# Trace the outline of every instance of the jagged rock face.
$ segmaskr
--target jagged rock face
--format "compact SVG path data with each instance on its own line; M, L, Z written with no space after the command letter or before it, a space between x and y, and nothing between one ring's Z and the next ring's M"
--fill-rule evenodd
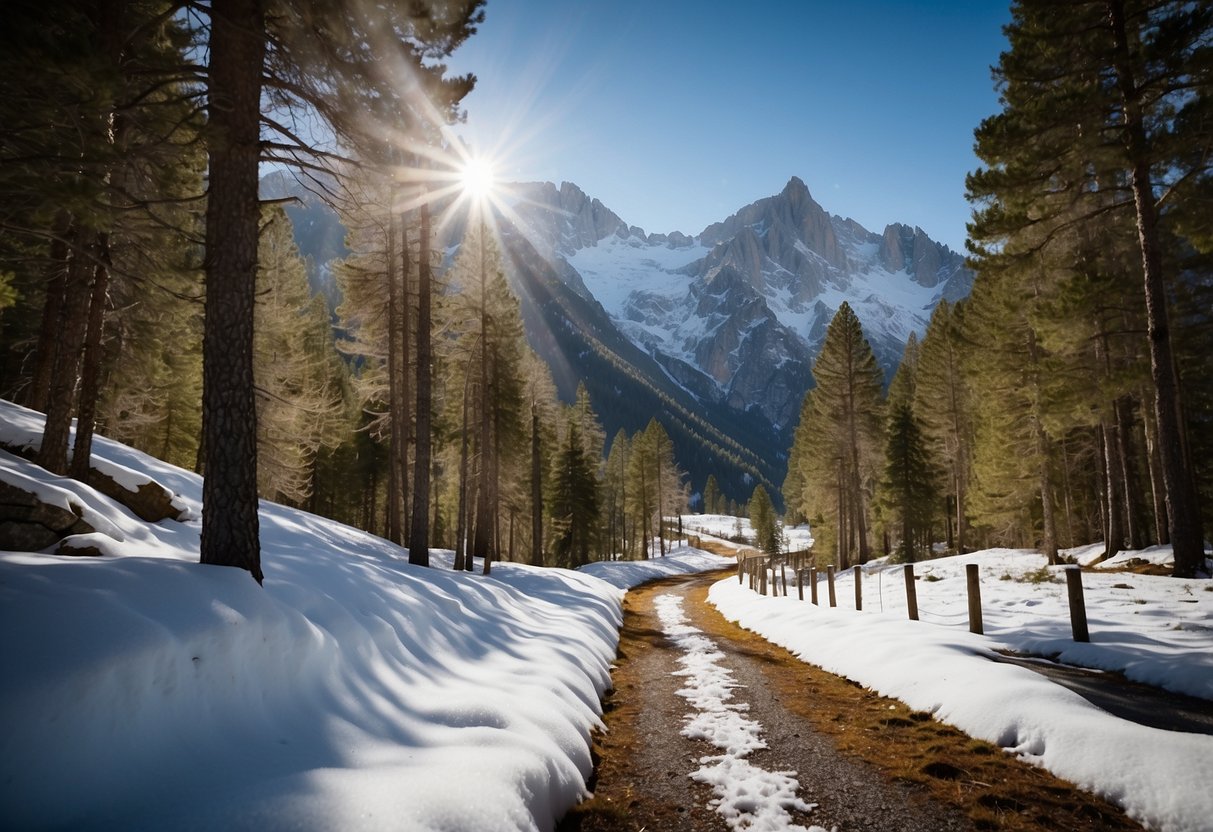
M966 297L973 281L960 256L930 239L920 228L894 223L877 235L853 220L831 216L813 199L806 184L794 176L780 194L756 201L691 238L679 233L646 235L571 185L525 185L528 204L518 210L528 227L522 232L550 255L555 267L579 294L598 301L627 337L651 355L672 379L702 397L705 393L737 410L756 408L779 430L793 425L829 322L844 299L856 310L877 357L890 378L911 331L921 335L937 302Z

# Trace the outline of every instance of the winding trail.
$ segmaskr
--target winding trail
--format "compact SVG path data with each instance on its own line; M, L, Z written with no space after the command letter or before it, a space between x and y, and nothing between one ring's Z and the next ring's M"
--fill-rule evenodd
M706 588L729 572L667 579L633 589L628 595L612 694L605 700L607 731L596 736L594 798L571 812L557 828L570 830L765 830L825 828L845 832L887 830L926 832L979 829L1046 829L1101 830L1141 829L1115 808L1005 754L842 679L801 663L789 654L724 620L706 601ZM731 708L758 728L736 727L719 733L746 747L739 762L760 773L741 795L713 789L704 773L729 754L701 737L704 711ZM782 774L791 779L793 792L777 798L782 814L765 813L750 799ZM688 655L692 664L703 665L708 655L721 672L698 692L688 674ZM689 717L699 720L695 739L683 735ZM757 743L736 737L757 730Z

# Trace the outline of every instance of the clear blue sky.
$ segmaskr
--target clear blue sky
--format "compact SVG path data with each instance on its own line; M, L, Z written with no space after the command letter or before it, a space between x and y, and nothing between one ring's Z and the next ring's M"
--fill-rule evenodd
M1008 4L994 0L901 3L872 0L802 0L798 2L654 0L488 0L484 26L451 58L451 70L477 74L478 86L465 101L469 121L456 129L478 150L500 156L500 179L572 181L631 223L650 231L696 233L753 200L778 192L792 175L802 177L821 206L879 233L889 221L919 225L934 238L962 252L969 207L964 199L963 176L977 164L972 152L972 128L998 108L989 70L1006 44L1000 28L1009 18Z

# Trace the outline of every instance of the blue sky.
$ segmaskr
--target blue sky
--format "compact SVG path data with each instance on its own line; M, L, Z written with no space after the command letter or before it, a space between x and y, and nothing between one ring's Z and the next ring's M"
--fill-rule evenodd
M715 3L666 0L489 0L484 26L451 58L451 70L478 74L477 88L464 100L469 120L457 130L480 152L498 156L499 179L572 181L634 225L651 232L682 231L693 235L753 200L779 192L792 175L801 177L827 212L852 217L874 232L895 221L920 226L936 239L962 251L969 209L964 197L963 176L977 165L972 152L972 129L999 106L988 70L1006 44L1000 28L1010 17L1006 2L893 3L868 0Z

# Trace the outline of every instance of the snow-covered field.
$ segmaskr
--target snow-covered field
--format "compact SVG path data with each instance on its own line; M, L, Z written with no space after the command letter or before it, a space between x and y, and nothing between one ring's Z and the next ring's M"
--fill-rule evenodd
M1208 832L1213 812L1213 737L1144 727L1113 716L1028 669L990 660L998 649L1058 656L1062 662L1109 670L1184 693L1213 700L1213 580L1188 581L1126 573L1082 574L1092 643L1072 642L1062 569L1046 567L1044 556L1026 551L992 550L916 564L920 622L907 620L902 567L877 568L864 576L864 610L855 612L853 574L844 572L837 580L838 609L799 601L794 588L788 597L759 596L733 579L715 583L708 598L726 617L790 650L800 658L927 712L973 736L990 741L1118 805L1149 828L1179 832ZM965 564L979 564L985 636L968 633ZM1166 552L1153 551L1144 556L1162 562Z
M434 552L437 569L409 566L406 552L366 533L269 503L261 504L264 588L239 569L197 565L201 483L197 477L100 438L95 455L149 476L176 491L192 519L146 524L107 497L8 454L0 458L0 472L50 497L79 504L97 528L108 531L102 559L0 552L0 828L415 830L546 829L586 793L590 748L616 647L624 587L660 575L718 567L730 561L683 550L660 561L598 565L589 574L498 563L489 575L449 572L450 553ZM20 445L39 433L41 415L0 402L0 440Z
M682 514L684 533L708 535L726 542L739 535L752 544L754 540L754 531L748 518L741 518L728 515L706 514ZM786 551L803 551L810 548L814 541L809 526L806 524L797 526L786 526L782 529Z

